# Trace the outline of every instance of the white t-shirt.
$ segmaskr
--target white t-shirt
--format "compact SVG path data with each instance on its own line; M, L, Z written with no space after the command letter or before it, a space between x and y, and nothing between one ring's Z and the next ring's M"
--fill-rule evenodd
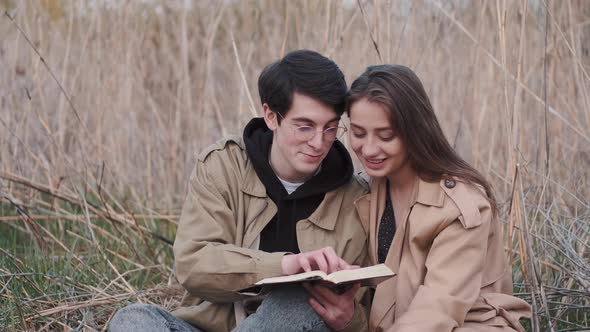
M283 186L287 192L287 194L291 195L298 188L303 184L306 182L291 182L283 180L280 176L277 175L277 176L283 185ZM320 165L313 175L314 176L318 175L318 174L322 169L322 164L320 164ZM274 172L274 168L270 162L270 150L268 153L268 163L273 170Z
M282 183L286 190L289 195L295 191L300 186L305 182L298 183L294 183L286 181L278 177L281 183Z
M298 187L299 187L306 182L295 183L289 182L285 180L284 180L277 175L277 177L283 185L289 195L295 191L296 191ZM321 170L321 163L320 165L314 174L314 176L318 174Z

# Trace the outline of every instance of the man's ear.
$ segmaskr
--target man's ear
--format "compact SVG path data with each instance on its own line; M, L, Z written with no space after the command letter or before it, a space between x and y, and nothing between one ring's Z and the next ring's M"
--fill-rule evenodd
M273 131L277 129L278 125L278 117L276 113L271 110L267 103L264 103L263 105L264 119L266 124L269 129Z

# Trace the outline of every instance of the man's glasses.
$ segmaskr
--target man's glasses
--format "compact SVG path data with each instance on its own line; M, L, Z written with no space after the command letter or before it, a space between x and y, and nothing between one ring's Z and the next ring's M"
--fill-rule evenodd
M322 139L329 141L334 141L340 138L347 132L347 128L343 126L333 127L329 127L323 130L316 130L316 128L312 126L308 126L302 125L291 124L294 134L295 138L301 141L310 141L315 137L317 133L323 133ZM281 118L281 119L285 120L284 116L277 112L274 113L278 114Z

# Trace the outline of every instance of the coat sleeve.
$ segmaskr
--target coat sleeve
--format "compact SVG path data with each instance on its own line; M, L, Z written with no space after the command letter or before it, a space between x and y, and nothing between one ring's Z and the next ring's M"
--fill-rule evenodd
M173 249L175 258L177 279L189 293L209 302L233 302L245 298L237 291L251 286L260 279L281 274L281 261L284 253L268 253L258 250L244 248L234 245L237 231L237 212L230 207L237 205L231 202L238 188L231 188L229 179L232 175L230 170L224 168L224 163L216 162L209 164L199 161L190 178L188 192L181 214Z
M475 223L466 225L462 216L449 223L434 239L425 263L426 273L424 282L419 288L405 313L396 318L394 325L387 331L391 332L421 331L428 332L441 332L450 331L462 325L469 310L478 297L483 276L483 266L486 254L491 217L490 211L485 211Z

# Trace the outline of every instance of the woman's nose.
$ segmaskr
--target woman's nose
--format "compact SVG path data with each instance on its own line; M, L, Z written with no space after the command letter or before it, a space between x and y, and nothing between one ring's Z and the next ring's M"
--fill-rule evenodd
M371 157L375 156L379 153L379 149L372 139L367 139L367 141L363 144L362 148L361 152L362 150L363 157Z

